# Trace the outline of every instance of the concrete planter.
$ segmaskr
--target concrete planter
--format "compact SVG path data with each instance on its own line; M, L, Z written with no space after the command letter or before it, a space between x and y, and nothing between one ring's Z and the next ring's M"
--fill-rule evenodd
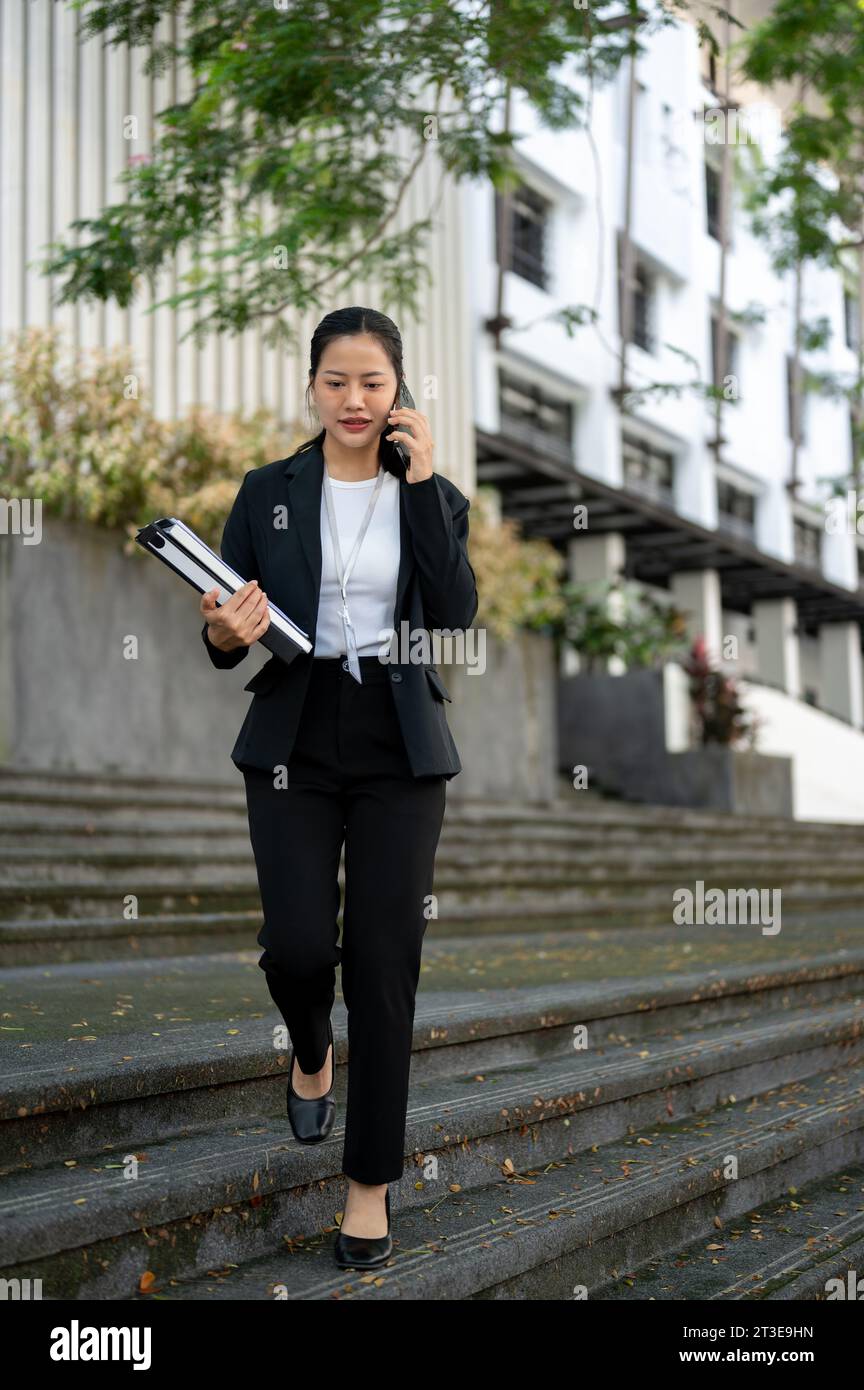
M559 678L559 745L562 771L572 775L573 766L586 766L590 785L632 801L703 808L757 816L794 816L793 759L713 744L670 753L667 747L664 672L650 669L630 672L619 676L581 674Z
M486 632L485 673L472 675L465 667L439 666L454 702L447 706L447 717L463 763L463 771L449 784L448 795L497 800L516 800L523 803L545 803L558 796L556 717L556 658L551 638L524 630L505 643Z

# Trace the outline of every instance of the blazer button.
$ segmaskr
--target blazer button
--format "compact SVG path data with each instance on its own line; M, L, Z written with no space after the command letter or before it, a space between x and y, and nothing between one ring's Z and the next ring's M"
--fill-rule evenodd
M401 682L402 676L400 672L395 672L391 674L391 680L394 682Z

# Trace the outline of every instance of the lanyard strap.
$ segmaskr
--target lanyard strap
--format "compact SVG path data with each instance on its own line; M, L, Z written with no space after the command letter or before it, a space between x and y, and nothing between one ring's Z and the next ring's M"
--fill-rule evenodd
M351 673L358 682L362 683L357 654L356 639L347 606L347 586L349 578L373 514L384 479L384 470L381 466L359 531L347 563L343 571L342 558L329 475L325 465L325 499L333 549L336 572L342 598L341 615L345 632L347 656Z

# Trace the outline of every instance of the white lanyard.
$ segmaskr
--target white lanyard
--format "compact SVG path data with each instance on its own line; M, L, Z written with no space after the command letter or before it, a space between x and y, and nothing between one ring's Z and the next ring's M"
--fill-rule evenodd
M384 470L381 466L363 520L348 561L343 572L342 559L329 476L325 466L325 500L333 547L335 566L342 599L341 615L345 634L346 652L350 672L358 682L362 684L355 633L348 610L346 601L348 580L373 513L384 478Z

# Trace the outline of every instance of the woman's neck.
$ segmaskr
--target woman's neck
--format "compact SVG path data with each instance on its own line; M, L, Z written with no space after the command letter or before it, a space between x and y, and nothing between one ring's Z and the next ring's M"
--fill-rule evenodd
M326 434L323 447L326 472L337 481L358 482L377 477L380 465L378 454L379 443L378 439L361 449L348 449Z

